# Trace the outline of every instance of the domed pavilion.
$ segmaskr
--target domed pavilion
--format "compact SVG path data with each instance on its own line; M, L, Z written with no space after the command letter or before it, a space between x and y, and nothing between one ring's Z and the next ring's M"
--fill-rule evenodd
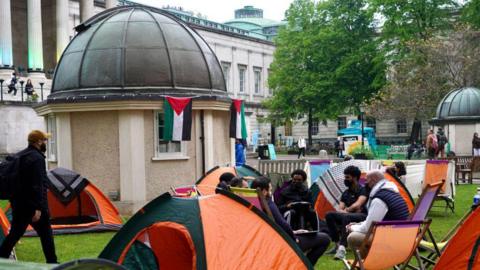
M431 120L431 123L436 127L443 127L451 145L451 150L455 152L458 155L472 155L472 140L474 132L480 132L480 90L472 87L468 87L452 91L446 95L437 107L436 117Z
M132 211L174 186L191 184L207 170L218 164L232 163L233 142L229 137L230 104L221 67L213 51L197 33L175 17L159 9L137 5L108 9L76 27L78 33L65 50L57 66L53 80L52 90L46 102L36 108L37 113L46 118L48 132L54 133L48 148L49 168L60 166L80 172L111 196L118 194L125 212ZM193 97L192 108L192 132L190 141L176 142L163 141L161 136L164 125L163 103L166 96L183 97Z

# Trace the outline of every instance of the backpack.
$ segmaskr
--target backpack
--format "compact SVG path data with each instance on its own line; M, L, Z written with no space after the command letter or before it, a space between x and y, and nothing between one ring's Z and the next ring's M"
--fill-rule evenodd
M11 155L6 157L5 161L0 162L0 200L7 200L12 199L18 188L20 181L20 173L21 155Z
M442 134L443 135L439 135L437 136L438 138L438 144L440 147L444 147L447 144L448 140L446 136Z
M438 143L437 136L433 135L432 136L432 148L434 149L438 149Z

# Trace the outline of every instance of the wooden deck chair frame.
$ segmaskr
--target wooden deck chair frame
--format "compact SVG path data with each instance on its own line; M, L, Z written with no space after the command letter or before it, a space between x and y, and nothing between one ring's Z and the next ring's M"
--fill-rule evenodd
M435 200L441 188L444 184L446 180L443 180L435 183L427 184L424 188L412 212L409 217L409 220L423 220L427 219L427 216L433 206ZM433 246L433 250L439 257L440 253L440 250L437 244L429 227L428 227L426 231L426 238L430 239ZM425 201L427 200L426 196L428 192L433 192L432 198L425 206ZM430 259L422 255L421 258L424 262L430 262ZM415 269L419 269L413 266L406 262L408 268ZM420 209L421 207L425 207L424 209ZM418 214L419 211L421 211L419 216Z
M451 196L446 195L448 194L443 195L439 193L436 197L435 201L441 201L445 202L445 208L444 206L445 213L447 213L449 209L453 214L455 210L455 200L454 196L455 196L452 191L452 193ZM450 188L453 192L453 187L454 184L451 180L449 184L450 186ZM442 179L442 181L445 181L445 179Z
M439 242L435 243L437 246L439 252L438 253L435 249L425 245L422 245L422 241L419 246L423 249L427 250L428 254L423 256L422 257L426 267L430 267L431 265L435 265L438 258L444 251L446 247L448 242L455 234L458 230L464 223L467 218L468 218L474 209L475 208L472 208L460 219L452 229L450 229L447 233ZM439 245L440 243L445 243L440 247Z
M378 227L383 226L409 224L419 224L419 230L412 246L410 253L405 261L400 265L391 265L395 269L406 269L411 258L411 257L415 256L419 263L419 268L423 270L426 269L423 264L420 257L418 250L418 246L421 240L424 236L431 222L432 221L428 219L423 221L413 221L409 220L405 221L394 221L374 222L370 228L362 244L359 249L354 250L354 255L355 257L352 263L344 259L343 261L347 269L356 269L365 270L364 262L368 257L371 250L371 246L375 238L375 233ZM365 258L361 258L362 250L366 254Z

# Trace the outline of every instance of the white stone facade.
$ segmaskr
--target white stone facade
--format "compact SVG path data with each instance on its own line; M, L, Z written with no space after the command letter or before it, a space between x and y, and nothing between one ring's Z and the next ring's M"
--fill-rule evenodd
M18 74L18 68L23 68L19 79L26 82L28 78L32 79L35 90L40 95L40 82L44 83L44 99L50 92L52 72L64 48L75 35L74 27L81 23L83 17L101 12L106 7L113 7L119 2L115 0L99 1L85 0L3 0L0 6L0 14L11 16L12 38L4 28L9 24L1 24L0 45L3 53L4 65L15 65ZM190 22L189 25L194 28L207 42L216 54L224 69L229 97L242 99L246 101L246 116L249 137L258 132L260 142L270 142L271 125L261 120L269 114L261 105L262 101L271 95L268 85L269 66L272 62L275 48L273 42L254 38L237 33L225 31L218 28L201 25L196 25ZM384 121L376 121L377 139L387 138L392 142L402 142L408 137L412 124L410 120L406 122L406 132L398 132L396 119ZM308 137L306 119L293 121L291 128L277 127L275 131L276 139L292 138L296 141L299 136ZM338 126L337 121L328 121L326 126L320 123L316 124L313 135L315 141L333 142L336 137ZM0 78L5 80L3 86L4 100L10 100L21 101L21 95L14 96L7 94L7 83L10 79L12 69L0 69ZM43 72L28 73L30 58L43 59ZM28 42L28 26L34 21L41 22L42 28L37 26L35 36L37 42ZM17 149L17 147L0 147L0 154L9 149ZM43 47L39 55L32 55L34 51L39 51L38 46ZM344 116L346 121L357 118L354 116ZM44 37L39 46L38 37ZM17 83L17 88L20 93L21 86ZM9 61L9 55L13 55L13 60ZM424 130L429 126L424 124ZM27 136L22 133L19 137ZM10 2L9 6L3 2ZM42 18L37 18L40 13ZM34 9L29 11L27 7Z

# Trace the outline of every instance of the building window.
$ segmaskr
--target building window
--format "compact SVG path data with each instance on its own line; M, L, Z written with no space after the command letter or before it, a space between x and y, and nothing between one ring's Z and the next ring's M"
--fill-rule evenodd
M343 129L347 127L347 121L346 117L338 117L337 121L338 129L339 130Z
M374 129L375 132L376 130L376 119L372 117L367 117L366 126Z
M407 133L407 125L406 120L402 119L398 120L397 121L397 133Z
M245 93L246 75L246 66L242 65L240 65L238 66L239 70L239 92L241 93Z
M224 74L224 78L227 89L227 91L230 91L230 72L231 64L227 62L223 62L221 63L223 74Z
M292 121L287 121L285 124L285 134L283 135L288 136L292 136Z
M312 121L311 129L312 135L317 135L319 132L319 122L317 121Z
M57 152L56 135L57 131L56 130L56 117L52 115L51 115L47 117L47 133L50 133L51 135L50 139L47 142L47 157L49 161L56 161L57 159Z
M262 69L260 68L254 68L254 75L255 89L255 94L260 94L261 92L261 75Z
M163 111L156 111L155 116L155 142L156 156L159 157L159 156L174 155L179 156L185 153L185 148L182 142L165 141L162 139L164 126L165 126L164 115Z

